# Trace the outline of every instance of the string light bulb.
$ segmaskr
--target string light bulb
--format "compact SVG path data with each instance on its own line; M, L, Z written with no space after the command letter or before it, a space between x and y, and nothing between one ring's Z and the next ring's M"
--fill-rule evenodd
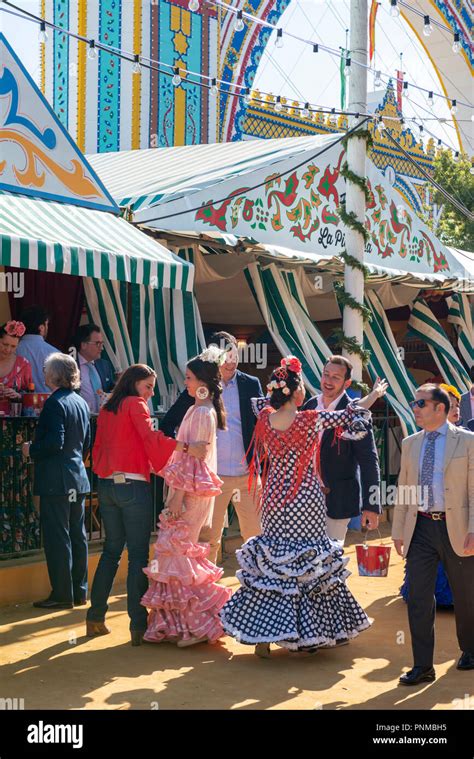
M347 79L350 76L351 72L351 59L350 57L346 57L345 62L344 75Z
M195 12L199 10L200 4L199 0L189 0L188 4L188 8L190 12Z
M454 154L453 158L454 162L458 162L460 156L459 151L456 151Z
M278 28L277 33L277 35L275 43L275 47L280 49L283 48L284 43L283 40L283 30L282 28Z
M430 18L429 14L424 16L424 21L423 32L424 36L428 37L432 34L433 28L431 24Z
M452 46L452 49L453 53L458 54L460 50L461 46L460 41L460 36L459 32L455 32L454 34L454 38Z
M402 92L402 96L406 97L408 93L408 82L404 80L403 85Z
M281 102L281 96L277 96L275 106L275 111L280 112L283 110L283 106Z
M310 115L310 106L309 102L306 102L303 109L302 108L301 114L303 118L308 118Z
M134 57L133 70L132 68L133 74L140 74L141 70L140 62L140 58L138 54L135 54Z
M456 115L458 111L457 104L457 100L453 98L450 110L452 115L454 116Z
M313 46L313 51L314 53L318 53L319 51L319 45L316 43L314 43Z
M174 73L172 79L172 84L176 87L180 85L182 80L180 74L179 67L177 66L175 67L174 68Z
M46 30L46 24L44 20L40 22L40 29L38 35L38 39L41 44L45 44L46 43L48 38L48 34Z
M218 95L218 91L217 82L216 78L212 78L211 81L211 85L209 91L211 96L215 97Z
M396 18L400 17L400 11L397 0L390 0L390 13L391 17Z
M379 119L377 125L377 130L380 135L383 134L384 131L386 127L382 117L379 117Z
M245 105L249 105L251 101L251 97L250 88L246 87L244 91L244 98L243 98Z
M97 58L97 51L94 40L90 40L89 42L89 46L87 54L87 57L91 60L93 60Z
M434 95L432 91L430 91L428 95L427 101L429 106L432 107L434 106Z
M381 86L382 82L381 75L381 71L379 70L378 69L375 73L374 83L374 87L377 88Z
M234 31L239 32L243 31L244 27L243 14L242 10L238 10L234 21Z

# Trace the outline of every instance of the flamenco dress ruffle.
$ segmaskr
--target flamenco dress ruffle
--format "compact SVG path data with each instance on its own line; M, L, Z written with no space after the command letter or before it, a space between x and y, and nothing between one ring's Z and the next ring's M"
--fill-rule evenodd
M153 559L148 568L144 569L150 580L149 587L142 599L141 603L149 609L148 624L144 639L150 642L185 640L192 638L206 638L213 643L224 634L218 615L219 611L229 598L232 591L216 583L222 577L223 571L207 559L209 549L208 545L193 543L189 538L189 527L183 519L166 517L162 512L160 516L160 526Z
M326 537L310 540L258 536L247 541L237 553L240 570L236 573L241 585L219 614L224 630L242 643L274 642L283 647L294 651L318 645L332 646L342 639L352 638L372 624L346 586L345 580L351 573L345 568L349 558L343 557L343 551Z

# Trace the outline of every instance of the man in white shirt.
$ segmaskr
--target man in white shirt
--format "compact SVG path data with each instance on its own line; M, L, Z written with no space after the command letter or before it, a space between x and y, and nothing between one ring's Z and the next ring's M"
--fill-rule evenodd
M377 450L372 429L363 439L355 441L340 440L333 446L334 430L328 430L319 432L321 475L326 498L327 520L327 532L329 537L343 544L345 539L348 525L351 518L361 515L362 525L374 530L378 525L380 506L380 473ZM346 407L350 399L346 392L352 381L352 366L349 360L342 356L336 355L329 357L323 370L321 381L321 393L307 401L302 410L341 410Z
M28 360L32 369L32 377L36 392L41 393L50 393L50 390L45 383L43 369L46 359L50 354L60 352L57 348L46 342L49 324L49 315L44 307L37 305L33 305L23 310L20 319L25 326L26 331L19 343L17 350L17 354Z

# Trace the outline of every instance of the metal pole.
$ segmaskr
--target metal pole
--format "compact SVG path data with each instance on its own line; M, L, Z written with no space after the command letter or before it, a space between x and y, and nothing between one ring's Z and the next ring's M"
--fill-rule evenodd
M368 0L351 0L350 15L350 56L352 62L358 61L367 65L368 57ZM349 111L367 113L367 68L352 64L349 85ZM351 138L348 143L347 154L348 168L361 177L366 177L366 139ZM363 190L351 182L347 180L346 193L346 209L348 213L354 211L359 221L365 222L365 198ZM343 315L343 330L346 337L355 337L359 344L363 344L363 319L358 311L346 306ZM344 276L345 291L363 305L364 293L364 279L361 271L346 265ZM364 241L359 232L350 228L346 228L346 251L363 263L364 255ZM353 377L357 380L362 380L362 362L360 356L344 352L354 365ZM362 120L351 117L350 127L354 126Z

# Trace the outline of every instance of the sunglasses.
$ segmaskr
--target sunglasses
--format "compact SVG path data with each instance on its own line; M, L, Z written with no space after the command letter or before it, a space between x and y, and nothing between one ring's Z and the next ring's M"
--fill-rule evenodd
M428 402L430 402L434 403L434 401L433 400L419 399L420 400L411 401L409 404L410 408L413 409L416 407L420 408L424 408Z

